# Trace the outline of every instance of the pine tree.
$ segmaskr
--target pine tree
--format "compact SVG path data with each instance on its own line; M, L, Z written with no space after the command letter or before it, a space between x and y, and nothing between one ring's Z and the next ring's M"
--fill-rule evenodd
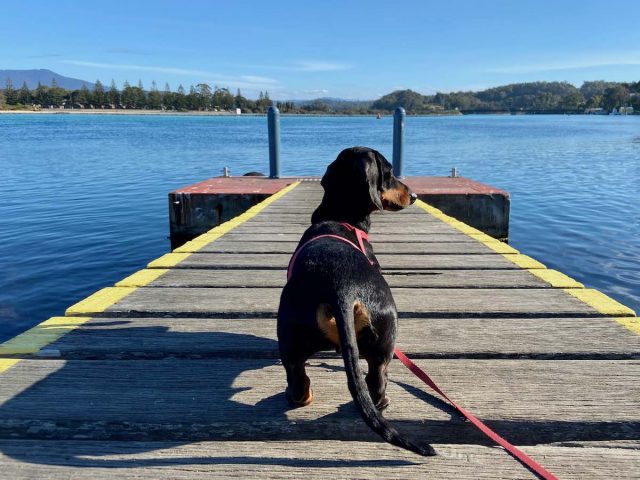
M118 90L114 80L112 79L110 86L109 91L107 95L108 99L108 103L113 107L111 108L118 108L120 104L120 94Z
M10 77L6 77L5 90L5 100L8 106L9 105L15 105L17 102L17 95L15 90L14 89L12 81Z
M26 81L25 81L20 89L17 94L17 103L24 105L31 105L32 103L32 97L31 92L27 85Z
M166 109L173 106L173 94L170 87L169 83L165 83L165 86L164 91L162 95L162 109Z
M236 95L234 99L236 109L237 108L243 109L245 108L247 103L245 98L242 95L240 89L237 89L237 91Z
M181 111L185 109L186 109L186 100L185 91L184 87L180 84L175 95L174 96L174 101L173 105L175 109Z
M123 108L131 108L135 102L132 93L132 88L127 80L124 81L120 97Z
M86 85L87 84L82 84L81 88L77 92L76 98L76 102L84 107L88 107L90 103L90 93Z
M55 78L52 78L51 85L49 92L49 101L51 105L55 107L59 107L62 105L65 91L57 85Z
M100 80L96 80L94 89L92 97L91 104L95 107L99 108L103 108L106 101L106 97L103 86Z
M49 101L48 88L39 82L38 83L37 87L34 93L35 102L41 106L47 106L51 103Z
M158 90L155 80L151 83L151 88L148 94L148 104L149 108L154 109L160 109L162 106L162 94Z

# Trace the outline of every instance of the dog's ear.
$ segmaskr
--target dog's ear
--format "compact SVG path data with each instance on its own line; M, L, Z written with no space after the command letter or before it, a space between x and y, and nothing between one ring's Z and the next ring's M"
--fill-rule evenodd
M382 168L381 161L379 157L380 155L377 151L373 150L365 162L365 174L368 184L369 195L372 203L379 211L383 211L383 207L380 195L382 191Z
M383 157L377 152L371 149L363 147L354 147L343 150L334 161L330 164L321 180L321 184L327 194L333 197L342 199L345 203L346 210L352 208L371 211L371 206L379 210L383 210L380 194L382 189L381 162L378 156Z
M344 169L341 163L337 161L341 158L342 152L336 160L330 164L327 168L325 173L322 178L320 182L325 191L329 193L333 193L341 190L340 186L344 180L344 172L340 171Z

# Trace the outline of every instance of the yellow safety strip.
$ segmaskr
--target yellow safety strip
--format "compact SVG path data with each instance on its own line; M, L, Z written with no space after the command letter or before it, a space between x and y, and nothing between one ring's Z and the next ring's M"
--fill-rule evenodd
M628 317L624 318L615 318L616 321L624 327L638 335L640 335L640 319L636 317Z
M9 356L35 354L67 333L88 321L90 317L53 317L5 342L0 345L0 357ZM0 373L8 369L21 359L16 358L0 358Z
M601 313L608 316L625 317L636 317L635 312L631 309L611 298L598 290L592 289L565 289L563 290L576 298L587 304Z
M156 269L146 269L140 270L118 282L114 285L117 287L138 287L147 285L153 281L157 279L169 271L168 269L162 269L158 268Z
M193 253L173 253L173 252L164 255L150 262L147 266L149 268L160 268L167 269L175 266L184 260Z
M636 334L640 334L640 325L634 311L595 289L586 289L583 284L560 272L548 269L541 263L532 258L522 254L511 247L503 250L496 245L496 239L444 213L440 210L420 200L416 200L416 205L428 213L483 244L540 279L557 288L561 288L567 293L580 300L604 315L618 317L628 317L626 318L614 318L618 322Z
M135 291L138 287L107 287L98 291L86 298L68 308L65 312L65 316L75 316L103 312L109 307Z
M584 288L583 284L577 281L561 272L550 269L537 269L533 270L527 270L532 274L556 288L561 288L565 289L572 288Z

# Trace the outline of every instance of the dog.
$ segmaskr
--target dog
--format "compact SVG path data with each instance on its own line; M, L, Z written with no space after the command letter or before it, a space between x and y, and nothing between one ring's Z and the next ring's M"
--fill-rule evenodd
M366 424L387 442L425 456L435 455L431 445L419 446L400 435L380 413L390 403L386 394L388 365L392 360L397 330L397 311L389 286L383 277L367 235L371 225L370 214L376 211L398 211L414 203L417 197L408 187L393 175L392 167L382 154L366 146L344 149L328 167L321 181L324 191L321 203L312 214L311 225L303 235L289 265L287 282L282 292L278 311L277 328L280 355L287 379L286 398L292 407L308 406L313 401L313 392L305 368L305 361L318 351L336 349L343 357L349 389L355 404ZM368 373L364 377L359 364L360 353L368 362Z

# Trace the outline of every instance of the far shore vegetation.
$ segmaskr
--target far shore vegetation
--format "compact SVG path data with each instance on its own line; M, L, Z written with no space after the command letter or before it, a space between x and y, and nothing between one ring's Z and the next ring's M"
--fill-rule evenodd
M304 101L273 101L267 92L261 92L256 100L245 98L239 89L234 94L228 89L201 83L186 89L181 85L173 91L167 83L161 90L154 81L147 90L140 81L136 86L125 82L120 89L113 80L108 87L96 80L93 89L86 86L76 90L68 90L57 85L54 79L49 86L40 84L33 90L25 84L15 87L9 77L0 92L0 109L12 110L77 109L101 110L116 109L179 112L219 112L264 114L270 105L276 105L283 114L333 114L350 115L389 114L398 106L404 107L408 114L424 115L489 113L534 114L577 114L640 113L640 81L627 83L600 81L585 81L580 88L566 82L535 82L506 85L476 92L456 92L425 95L409 90L398 90L371 101L355 101L327 98Z

